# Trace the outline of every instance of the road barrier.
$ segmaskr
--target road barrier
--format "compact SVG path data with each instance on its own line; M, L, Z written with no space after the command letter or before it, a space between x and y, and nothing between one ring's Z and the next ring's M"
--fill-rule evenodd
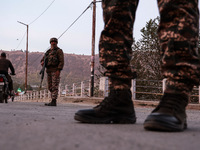
M158 101L163 94L163 92L165 88L165 81L167 80L163 79L165 80L132 80L132 88L131 86L132 98L134 100L144 100L153 101L157 100ZM81 98L90 96L90 82L88 79L87 81L83 81L79 83L73 83L72 86L66 85L65 84L64 89L62 89L60 84L59 91L59 97L81 97ZM51 98L51 93L46 89L44 89L44 90L28 92L15 98L17 100L23 101L32 100L42 100L44 101ZM104 97L108 96L109 91L108 88L108 81L107 77L104 77L99 80L99 82L95 83L94 88L94 97ZM193 103L200 103L200 92L199 87L194 87L194 89L190 97L190 102Z

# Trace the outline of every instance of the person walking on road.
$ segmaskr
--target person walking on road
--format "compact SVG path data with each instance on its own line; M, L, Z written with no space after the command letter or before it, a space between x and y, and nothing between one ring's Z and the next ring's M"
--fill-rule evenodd
M162 65L161 67L163 76L166 78L166 88L158 106L154 109L144 122L144 128L148 130L175 131L182 131L187 128L186 113L186 107L188 103L190 93L195 85L199 85L200 69L200 64L199 55L197 49L198 45L199 25L199 19L198 0L157 0L160 14L160 22L158 32L160 42L162 58ZM133 38L132 34L136 11L139 0L103 0L102 3L105 26L101 34L99 45L100 64L106 68L105 74L109 79L109 83L110 93L100 104L92 109L79 110L74 116L75 120L86 123L136 123L136 118L133 104L132 102L130 89L131 85L131 80L134 77L131 70L130 61L132 54L131 46L133 42Z
M56 38L51 38L50 40L51 48L46 52L44 57L42 58L41 63L42 66L45 65L47 74L48 88L48 89L51 93L51 99L52 99L50 103L45 103L46 106L57 106L58 89L60 80L60 75L62 68L63 70L64 62L64 55L62 49L61 49L57 46L58 42L58 39Z

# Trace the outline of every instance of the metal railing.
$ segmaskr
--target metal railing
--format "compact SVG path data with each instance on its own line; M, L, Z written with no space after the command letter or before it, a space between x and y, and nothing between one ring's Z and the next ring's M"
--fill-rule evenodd
M158 101L163 94L163 93L165 86L165 80L132 80L132 85L131 89L132 93L132 99L137 100L139 100ZM90 82L88 79L87 81L83 81L79 83L75 83L70 86L71 85L67 85L63 86L66 88L62 89L60 85L59 92L59 97L89 97L90 95ZM19 96L16 97L17 100L38 100L36 99L44 100L50 98L50 92L47 90L42 90L40 91L35 91L29 92L23 95ZM94 97L104 97L108 95L108 83L103 84L104 88L106 89L102 90L102 85L97 82L96 81L94 88ZM200 103L200 94L199 87L194 87L194 88L190 97L190 102L193 103Z

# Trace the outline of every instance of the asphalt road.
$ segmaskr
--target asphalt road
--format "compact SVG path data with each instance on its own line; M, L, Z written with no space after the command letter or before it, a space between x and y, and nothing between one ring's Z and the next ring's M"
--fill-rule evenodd
M101 124L84 124L76 122L73 118L75 112L80 109L91 108L91 105L69 104L60 104L56 107L46 107L43 103L35 102L10 102L7 104L0 104L0 150L200 150L200 111L196 110L187 110L188 118L188 129L183 132L169 133L171 132L159 132L145 131L143 128L143 121L153 108L136 107L137 120L136 124L127 125L111 124L107 125Z

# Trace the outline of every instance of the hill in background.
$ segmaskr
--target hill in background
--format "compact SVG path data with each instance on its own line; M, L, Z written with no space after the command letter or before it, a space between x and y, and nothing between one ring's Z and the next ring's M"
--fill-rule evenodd
M86 55L66 54L65 52L64 56L64 60L65 62L63 70L61 74L61 81L62 85L66 84L70 85L73 83L82 82L80 81L90 80L91 71L90 73L91 68L90 66L91 56ZM7 57L12 63L14 67L16 72L16 76L12 77L14 82L20 84L24 84L25 80L25 71L26 53L22 51L18 50L20 51L3 51L7 53ZM39 85L41 80L41 75L40 77L39 73L41 69L40 61L42 58L44 54L43 52L29 52L28 55L28 82L27 84L32 86ZM95 68L99 67L99 60L97 54L95 57ZM42 85L46 85L46 72L45 74L45 78ZM95 70L95 74L98 74L98 70L96 69ZM2 50L0 50L1 54Z

